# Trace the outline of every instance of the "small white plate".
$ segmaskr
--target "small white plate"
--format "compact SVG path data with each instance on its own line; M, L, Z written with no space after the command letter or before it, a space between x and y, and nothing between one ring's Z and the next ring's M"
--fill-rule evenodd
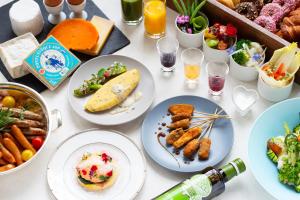
M147 111L147 110L151 105L153 101L155 93L155 87L153 78L150 72L143 64L138 61L131 58L125 56L115 55L110 55L104 56L97 57L81 65L76 71L71 78L69 83L68 92L68 96L69 102L74 111L80 116L86 120L96 124L103 125L118 125L126 123L131 121L137 118ZM91 95L81 98L75 97L73 94L73 90L77 88L86 80L90 79L92 74L97 73L101 68L111 66L115 61L120 62L127 66L128 71L129 70L134 68L139 70L141 75L141 79L137 87L133 92L141 92L142 96L140 100L133 104L134 109L129 109L128 111L115 114L110 113L111 110L95 113L88 112L83 108L88 99L91 98Z
M118 132L105 130L91 129L90 130L82 131L67 139L60 145L52 157L48 165L47 174L48 184L53 195L59 200L100 200L109 200L130 199L134 199L141 189L145 180L146 169L144 157L141 151L134 142L124 135ZM75 166L79 163L83 154L87 152L100 152L105 151L109 153L116 162L118 176L116 182L110 187L102 191L87 191L77 183Z

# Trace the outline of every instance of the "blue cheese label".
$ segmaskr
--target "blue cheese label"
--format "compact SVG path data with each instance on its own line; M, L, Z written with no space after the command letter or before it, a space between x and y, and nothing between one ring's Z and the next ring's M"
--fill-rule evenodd
M63 46L52 36L48 37L34 52L25 59L25 62L29 70L46 85L47 85L50 90L54 89L71 73L75 70L80 63L80 60L76 57L67 49Z

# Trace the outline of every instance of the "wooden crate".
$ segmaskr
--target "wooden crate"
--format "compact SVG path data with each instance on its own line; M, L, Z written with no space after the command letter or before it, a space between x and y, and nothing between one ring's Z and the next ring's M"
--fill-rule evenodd
M240 37L249 39L260 43L266 45L267 49L266 56L266 60L269 60L275 50L283 47L289 44L287 41L272 33L243 16L239 14L215 0L207 0L206 4L202 10L208 17L211 25L215 22L227 23L229 22L238 27L238 34ZM171 8L175 10L172 0L167 0L167 5ZM296 82L300 84L300 70L296 75Z

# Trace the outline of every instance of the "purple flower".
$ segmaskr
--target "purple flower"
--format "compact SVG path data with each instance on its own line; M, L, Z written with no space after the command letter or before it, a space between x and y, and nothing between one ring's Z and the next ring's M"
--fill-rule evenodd
M190 20L189 16L182 16L184 17L184 21L188 23Z
M189 34L192 34L192 29L190 28L188 28L187 31Z
M253 55L253 59L256 61L259 61L260 60L262 56L258 53L256 53Z
M178 24L184 24L185 23L184 16L178 16L176 20Z
M233 47L230 47L227 51L229 55L233 54L236 50L235 46L231 46Z

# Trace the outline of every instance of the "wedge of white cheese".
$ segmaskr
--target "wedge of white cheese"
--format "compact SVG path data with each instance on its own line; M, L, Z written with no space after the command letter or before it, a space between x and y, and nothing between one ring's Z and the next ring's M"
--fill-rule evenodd
M38 41L36 39L33 35L32 33L27 33L25 34L20 36L1 44L0 45L0 56L3 63L9 73L12 77L13 78L18 78L23 76L29 73L25 67L23 66L23 62L25 58L29 56L31 52L33 52L39 45Z

